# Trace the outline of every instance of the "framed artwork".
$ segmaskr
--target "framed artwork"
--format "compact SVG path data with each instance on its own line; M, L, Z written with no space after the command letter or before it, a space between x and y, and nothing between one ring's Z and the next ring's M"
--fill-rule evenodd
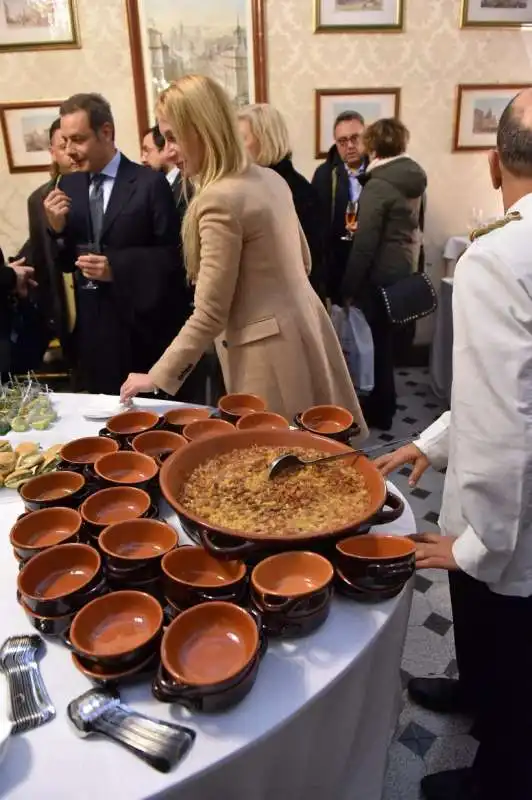
M0 52L5 51L76 48L81 47L75 0L3 0L0 4Z
M362 115L367 125L385 117L398 117L400 112L400 88L372 88L370 89L336 89L316 90L315 95L316 136L315 151L316 159L325 158L328 151L334 142L334 122L339 114L346 111L356 111Z
M365 32L402 31L404 22L404 6L405 0L314 0L314 32L318 33Z
M138 120L141 135L148 126L154 123L154 109L157 97L169 82L191 72L205 74L219 81L226 89L237 105L267 101L267 87L265 40L265 0L149 0L126 0Z
M53 121L59 116L60 101L39 101L35 102L0 104L0 119L9 169L10 173L23 173L45 171L50 169L51 161L49 151L49 130Z
M526 27L532 25L532 0L462 0L461 21L461 27Z
M467 84L458 85L455 119L453 151L479 151L491 149L496 146L496 136L499 120L503 110L510 101L519 91L530 85L528 84Z

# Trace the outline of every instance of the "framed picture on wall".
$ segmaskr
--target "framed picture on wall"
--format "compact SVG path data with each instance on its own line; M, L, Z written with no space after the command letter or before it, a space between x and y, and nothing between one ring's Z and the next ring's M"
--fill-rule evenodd
M361 114L367 125L386 117L398 117L400 112L400 88L371 88L369 89L318 89L315 93L315 155L317 159L325 158L328 151L334 142L334 122L339 114L346 111L356 111Z
M319 33L354 32L358 31L365 32L399 31L403 29L404 11L405 0L314 0L314 32Z
M0 4L0 51L77 48L81 46L78 27L75 0L3 0Z
M0 105L0 119L9 169L10 173L23 173L45 171L50 169L51 161L49 151L49 130L52 123L59 115L60 101L37 101L22 103L10 103Z
M529 84L462 84L458 86L455 117L453 151L478 151L492 149L496 144L496 136L499 120L503 110L509 102L521 89L526 88Z
M532 0L462 0L461 27L524 27L532 25Z
M266 101L267 92L264 0L146 0L126 0L139 129L141 134L154 121L154 109L157 96L171 81L191 72L205 74L219 81L226 89L237 105Z

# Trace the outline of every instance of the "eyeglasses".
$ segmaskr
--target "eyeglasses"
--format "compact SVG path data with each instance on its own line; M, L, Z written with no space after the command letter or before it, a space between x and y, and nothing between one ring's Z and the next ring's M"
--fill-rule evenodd
M345 147L349 144L358 144L361 138L360 134L355 134L348 137L342 137L336 140L337 145L341 147Z

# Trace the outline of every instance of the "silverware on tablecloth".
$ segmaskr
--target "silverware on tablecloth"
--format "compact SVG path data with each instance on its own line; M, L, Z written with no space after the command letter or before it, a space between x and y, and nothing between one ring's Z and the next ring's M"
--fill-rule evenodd
M10 711L9 718L13 721L12 733L26 732L42 725L55 717L55 709L49 696L40 671L37 658L44 645L43 640L38 635L23 635L9 637L0 648L0 669L5 676L8 683L10 702Z
M417 434L413 434L410 436L397 439L387 442L383 442L368 448L346 451L325 456L310 460L304 460L292 453L287 453L279 456L272 461L269 467L268 479L278 477L281 473L296 471L314 465L349 457L358 456L362 455L366 456L375 452L407 442L411 442L416 438Z
M158 771L167 772L175 766L185 757L195 741L195 732L187 727L152 718L135 711L126 704L121 703L118 691L110 689L92 689L69 703L67 711L68 718L79 735L85 737L95 733L99 733L122 745Z

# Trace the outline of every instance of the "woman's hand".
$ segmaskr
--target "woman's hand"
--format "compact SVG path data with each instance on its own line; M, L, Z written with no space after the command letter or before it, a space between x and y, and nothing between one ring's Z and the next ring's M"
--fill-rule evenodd
M413 468L408 482L411 487L415 486L418 482L420 477L431 464L428 459L414 444L410 444L396 450L395 452L384 455L375 459L373 463L381 472L385 476L406 464L412 464Z
M130 373L127 379L121 387L120 396L120 400L122 403L132 398L140 393L148 393L153 392L156 388L148 374Z

